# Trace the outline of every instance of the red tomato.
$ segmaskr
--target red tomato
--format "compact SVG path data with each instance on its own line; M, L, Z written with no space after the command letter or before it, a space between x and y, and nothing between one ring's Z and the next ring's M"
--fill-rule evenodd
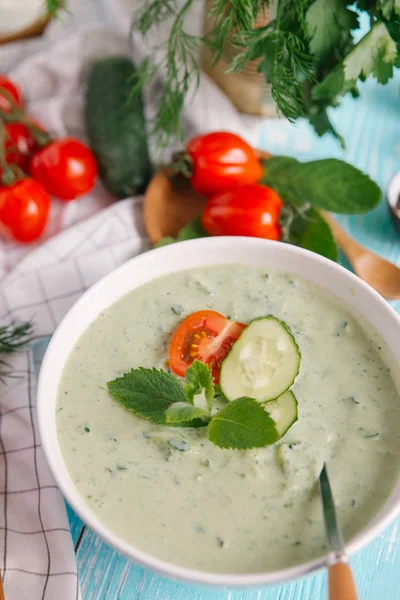
M217 192L231 189L239 185L258 182L262 175L262 167L259 159L254 149L238 136L229 132L215 132L193 138L186 146L186 152L190 156L192 169L191 182L193 188L201 194L209 195Z
M282 205L282 201L276 192L270 188L256 184L240 186L233 190L211 196L207 203L201 219L203 227L210 235L221 236L226 235L237 236L259 237L274 240L280 240L281 230L278 222Z
M31 171L33 178L43 186L47 192L65 201L72 200L87 193L94 187L97 176L97 166L94 156L89 148L78 139L70 138L64 138L52 142L33 156L31 163Z
M13 99L18 107L21 108L23 107L23 97L21 92L17 86L4 74L0 74L0 109L7 112L11 112L12 106L10 100L6 95L2 95L1 92L2 89L6 91Z
M30 242L40 237L45 228L48 219L50 208L50 199L47 193L40 184L30 179L23 179L8 187L4 187L0 188L0 228L7 238L21 242Z
M40 148L34 137L27 126L21 123L10 123L6 125L6 157L7 163L19 166L24 172L28 172L32 154ZM42 127L36 122L32 120L33 124L40 128Z
M183 376L186 370L194 360L199 360L210 367L215 384L219 382L221 364L229 352L232 346L246 326L242 323L230 321L220 313L210 310L204 310L193 313L183 321L175 332L171 342L170 351L170 367L176 374Z

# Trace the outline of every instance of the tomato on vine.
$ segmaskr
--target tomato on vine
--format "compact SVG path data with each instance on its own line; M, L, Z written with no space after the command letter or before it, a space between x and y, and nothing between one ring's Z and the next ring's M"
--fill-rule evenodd
M23 108L24 103L23 100L23 96L20 90L17 85L12 82L5 74L0 73L0 110L7 112L11 112L14 105L19 108Z
M173 167L190 178L192 187L201 194L208 195L221 191L225 191L244 184L256 183L261 179L262 173L261 163L254 149L238 135L228 132L214 132L198 136L188 142L183 153L176 154L174 158Z
M39 238L45 229L49 215L51 202L47 193L40 184L28 178L19 180L9 186L4 187L0 187L0 231L7 239L25 243L31 242Z
M97 165L93 154L89 148L79 140L74 138L63 138L51 142L33 156L31 163L31 173L34 179L40 183L47 192L64 201L69 201L89 192L95 185L97 177Z

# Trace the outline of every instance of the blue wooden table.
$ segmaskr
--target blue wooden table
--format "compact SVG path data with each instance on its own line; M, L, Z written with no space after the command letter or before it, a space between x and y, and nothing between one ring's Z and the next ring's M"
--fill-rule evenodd
M387 86L381 87L369 82L362 86L362 100L345 99L342 108L334 113L334 121L347 142L347 148L344 152L333 139L328 138L318 139L305 122L294 127L283 121L265 123L260 133L259 146L276 154L290 154L305 160L320 157L334 156L345 159L367 172L385 189L390 178L400 167L400 76ZM206 590L169 581L134 564L108 547L96 535L83 525L79 518L69 508L69 515L76 551L82 591L84 600L129 600L285 600L323 600L326 596L326 578L323 572L307 579L284 586L260 590L237 591L221 590ZM400 540L398 534L399 521L393 524L377 539L351 560L355 573L361 600L395 600L400 598ZM386 203L382 202L381 206L366 216L339 218L343 225L358 239L367 246L395 262L400 263L400 236L396 232L389 218ZM400 303L394 303L394 307L400 311Z

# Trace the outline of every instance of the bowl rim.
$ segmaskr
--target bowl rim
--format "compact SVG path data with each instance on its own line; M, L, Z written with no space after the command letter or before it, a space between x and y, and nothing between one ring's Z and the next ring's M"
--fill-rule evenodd
M96 296L104 285L108 285L118 275L132 269L132 265L150 260L150 255L157 261L171 253L171 247L179 246L183 252L200 252L206 248L220 247L229 250L232 244L247 247L263 245L265 249L275 250L318 263L329 273L337 272L354 287L364 290L380 305L380 309L396 322L400 329L400 317L381 295L358 277L340 265L322 256L301 248L283 243L255 238L225 236L227 237L193 239L143 252L124 263L106 275L86 290L68 311L59 324L51 339L42 362L38 381L37 396L37 412L39 433L45 456L53 476L64 497L82 520L105 542L138 564L167 577L187 583L218 587L241 588L258 587L283 583L309 575L329 564L331 557L331 553L291 567L272 571L245 574L217 573L198 570L180 566L155 557L123 540L101 521L86 503L69 476L67 467L64 462L67 478L59 471L52 445L46 433L48 414L46 403L46 381L53 375L48 365L52 356L63 339L64 334L82 306ZM367 545L385 529L400 513L400 498L379 519L375 518L364 529L346 544L346 553L350 556ZM183 270L191 267L183 267L169 270L165 274ZM82 327L78 337L88 328ZM395 487L386 501L393 496ZM231 264L238 261L227 262L223 264ZM132 290L139 286L133 285ZM93 320L99 315L96 313ZM126 294L122 293L119 298Z

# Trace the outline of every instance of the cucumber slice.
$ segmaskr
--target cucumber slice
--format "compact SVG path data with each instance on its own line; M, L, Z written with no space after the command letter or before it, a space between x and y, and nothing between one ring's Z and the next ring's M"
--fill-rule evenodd
M274 420L276 429L280 439L285 435L290 428L298 419L298 403L296 398L292 391L287 391L277 399L264 404L265 409L269 414L270 417Z
M252 321L234 344L230 352L222 364L220 379L220 386L223 393L229 401L241 397L250 397L262 402L273 400L282 395L293 383L299 371L301 355L295 340L285 323L272 316L268 316Z

